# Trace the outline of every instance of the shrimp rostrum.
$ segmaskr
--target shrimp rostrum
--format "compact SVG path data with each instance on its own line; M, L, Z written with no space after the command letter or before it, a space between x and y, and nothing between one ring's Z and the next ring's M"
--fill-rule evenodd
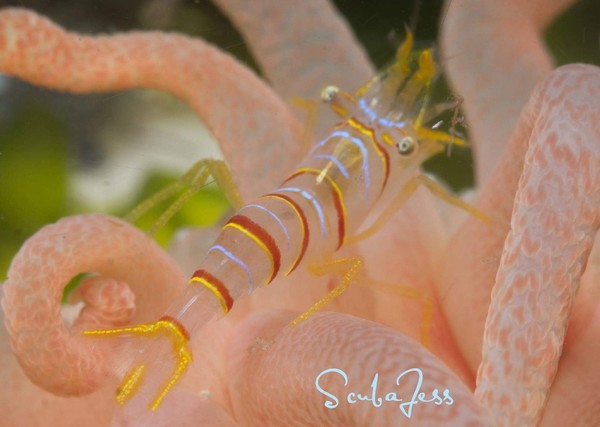
M125 377L117 393L117 401L123 404L144 395L151 410L156 410L170 390L183 376L192 360L192 354L188 342L207 322L219 315L227 314L237 299L261 286L267 285L281 275L288 275L301 266L315 263L355 240L364 237L377 228L378 220L374 221L370 229L356 236L357 231L378 200L385 200L389 207L382 211L396 210L416 183L424 183L438 193L434 183L415 173L422 162L451 145L463 145L464 140L426 125L435 117L430 106L430 88L439 72L431 50L415 52L412 48L412 38L410 34L397 51L394 63L367 83L353 96L333 86L325 87L321 97L342 119L329 134L315 145L300 166L286 178L280 187L244 206L227 221L216 241L192 276L187 287L161 319L153 323L115 329L84 331L90 337L130 335L151 339L148 345L136 353L136 361ZM326 297L291 325L301 321L347 287L361 264L360 259L351 259L346 265L340 285ZM166 374L156 366L158 360L165 364L165 354L172 358L172 369ZM443 195L443 199L469 210L468 206L449 195Z

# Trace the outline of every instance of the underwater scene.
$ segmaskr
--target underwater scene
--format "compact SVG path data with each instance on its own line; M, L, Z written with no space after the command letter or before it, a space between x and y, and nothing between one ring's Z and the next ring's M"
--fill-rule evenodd
M0 427L61 426L599 426L596 362L600 354L600 246L595 245L600 216L600 4L592 0L511 1L451 0L362 1L350 0L147 0L113 1L0 0L0 340Z

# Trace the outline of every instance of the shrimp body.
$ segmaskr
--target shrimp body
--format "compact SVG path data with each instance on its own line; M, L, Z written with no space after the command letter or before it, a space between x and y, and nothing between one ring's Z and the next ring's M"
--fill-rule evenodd
M237 299L261 286L267 285L280 275L288 275L304 263L314 261L341 248L351 233L355 232L384 193L401 189L422 162L443 149L447 143L461 143L445 133L422 127L427 112L429 87L436 74L436 68L429 49L414 55L411 51L412 39L410 35L398 50L396 61L359 90L355 98L332 87L325 88L322 96L343 119L328 135L314 146L300 166L275 190L242 207L224 226L219 236L190 280L190 284L158 323L126 328L121 331L153 334L158 329L169 329L173 338L173 347L179 349L179 361L174 374L151 406L156 409L168 391L186 369L192 353L182 354L180 344L215 315L228 313ZM140 374L134 369L126 379L122 400L135 393ZM116 331L87 331L92 334Z
M224 226L221 233L190 281L192 293L208 293L226 315L236 299L260 286L268 285L280 274L288 275L304 262L317 259L342 247L349 234L357 230L377 201L387 189L400 189L423 161L443 149L447 134L421 128L422 117L426 110L429 85L435 76L435 67L429 51L424 51L418 56L419 64L416 70L410 67L409 56L402 52L407 42L399 50L399 59L358 91L356 100L332 87L325 88L323 96L344 119L330 134L315 145L301 164L278 188L241 208ZM186 297L185 302L167 315L175 319L189 332L199 321L194 305L198 297ZM430 138L420 138L422 132Z

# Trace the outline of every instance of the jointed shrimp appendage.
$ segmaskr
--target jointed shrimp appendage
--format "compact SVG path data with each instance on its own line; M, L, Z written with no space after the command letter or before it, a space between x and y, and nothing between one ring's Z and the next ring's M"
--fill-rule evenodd
M419 183L439 193L434 183L408 173L434 152L462 141L427 127L427 89L437 66L425 51L414 68L408 40L398 52L396 65L351 96L335 87L327 87L322 96L343 121L313 148L303 165L293 169L300 152L300 126L277 96L254 76L209 47L179 36L135 34L101 38L78 37L24 11L0 11L0 69L38 84L77 92L141 86L165 89L185 99L205 119L221 143L242 200L253 200L230 220L179 298L166 307L184 276L168 262L154 265L162 256L143 235L121 221L100 215L67 218L34 236L16 257L4 290L3 306L13 346L33 381L58 393L80 394L93 389L107 373L122 377L133 359L134 366L120 386L118 398L125 403L115 419L126 424L173 425L184 419L204 425L465 425L597 425L598 398L588 393L598 381L595 367L600 326L596 318L598 258L591 249L598 220L600 73L594 66L573 65L551 72L551 62L536 36L540 28L569 1L524 3L452 0L444 20L442 37L444 65L464 102L475 144L480 192L473 213L448 240L428 193L417 192L407 201ZM279 29L294 47L294 59L311 47L296 39L296 15L306 19L300 28L320 27L332 32L330 52L349 52L338 63L354 81L340 82L325 60L316 61L317 72L304 76L279 75L271 68L267 74L287 100L296 88L314 85L313 75L325 76L317 86L333 83L354 92L373 72L328 3L310 0L299 5ZM47 277L56 305L64 282L83 269L127 281L136 294L136 314L132 320L130 295L121 284L105 285L101 276L87 283L101 295L118 288L121 296L104 302L118 311L113 324L103 323L108 316L95 312L75 329L71 340L57 314L47 317L42 283ZM376 371L381 382L415 366L423 370L423 391L448 388L453 405L419 404L411 408L411 419L397 406L345 405L345 392L367 392ZM236 324L250 301L260 307L306 309L304 302L322 297L326 287L303 272L324 254L328 259L312 272L337 272L342 280L331 296L347 288L350 281L364 281L374 287L352 287L329 307L358 314L378 323L343 314L306 312L288 329L291 316L268 313ZM270 41L268 26L279 21L261 18L261 26L248 24L266 11L235 0L218 0L249 37L263 64L292 63L281 45ZM327 409L313 382L324 369L334 366L347 372L351 388L341 390L338 408ZM62 350L66 339L69 351L107 345L105 353L84 352L100 364L89 371L80 361L74 372L52 349ZM385 233L356 233L359 224L383 191L380 199L390 205L372 225ZM115 340L80 336L81 328L93 335L130 335L118 357L101 366ZM252 158L252 146L239 141L254 141L259 148L277 142L257 167L239 159ZM187 396L183 372L202 377L202 398ZM242 300L238 297L275 279L298 282L284 289L278 284ZM381 296L375 289L392 276L398 297ZM199 74L185 57L217 64L218 76L206 65ZM273 16L286 16L285 2L272 2ZM394 385L397 396L410 396L410 384ZM31 331L50 318L53 330ZM430 341L428 351L405 335ZM82 399L71 401L85 409L98 406ZM44 30L46 35L41 42L25 35ZM197 412L179 411L191 398ZM85 73L109 64L110 73ZM225 97L210 82L224 81ZM218 313L228 316L202 329ZM492 225L481 220L480 209L493 219ZM24 311L23 301L43 301ZM43 61L49 51L61 61ZM426 308L413 306L411 300L428 302ZM469 210L468 206L442 194L444 198ZM339 246L341 259L329 259ZM152 292L142 290L150 277ZM313 69L292 64L294 70ZM518 76L527 69L528 80Z

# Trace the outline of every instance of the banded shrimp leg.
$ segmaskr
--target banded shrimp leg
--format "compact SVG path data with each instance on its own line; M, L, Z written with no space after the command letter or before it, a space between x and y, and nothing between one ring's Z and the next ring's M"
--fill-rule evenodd
M404 188L423 161L453 144L460 145L459 140L444 132L429 128L423 122L429 107L429 89L437 74L437 68L430 49L412 54L412 35L398 49L396 61L359 90L347 117L326 138L315 145L304 162L278 188L239 210L224 226L220 235L190 280L190 284L161 319L156 322L117 329L86 331L87 336L106 337L128 335L164 338L152 341L151 346L138 352L138 360L123 382L117 397L119 402L151 400L150 409L154 412L187 369L192 359L188 344L189 338L215 316L227 314L239 297L273 281L281 271L287 276L303 263L310 265L344 246L349 235L357 229L376 204L379 198L386 199L385 192L394 199L395 188ZM362 263L360 259L347 259L328 266L343 266L341 284L329 295L307 312L307 317L345 289L353 280ZM163 371L156 366L167 353L175 357L175 366L167 378L159 378Z
M124 219L132 223L136 221L158 204L180 193L176 198L152 225L147 234L153 235L161 228L203 187L208 184L211 177L217 183L232 207L237 210L243 206L240 193L235 185L229 169L223 160L208 158L199 161L183 174L181 178L143 201L131 210Z

